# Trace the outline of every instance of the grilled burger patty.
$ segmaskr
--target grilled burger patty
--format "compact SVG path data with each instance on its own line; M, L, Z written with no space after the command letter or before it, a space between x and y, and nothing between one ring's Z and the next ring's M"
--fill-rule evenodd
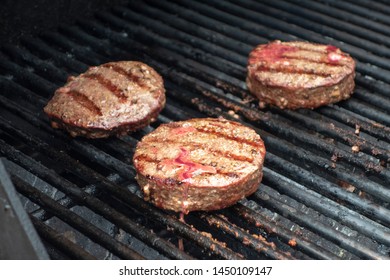
M343 100L350 97L354 88L355 66L355 62L350 56L334 46L328 45L322 45L305 42L286 42L274 41L267 44L257 46L249 55L248 66L247 84L249 91L259 99L261 108L264 104L270 104L275 105L283 109L314 108Z
M64 86L56 90L54 96L45 107L44 111L50 117L53 128L62 128L66 130L73 136L84 136L90 138L101 138L113 135L122 135L146 126L157 117L165 104L165 91L162 78L154 69L143 63L135 61L121 61L108 63L95 67L91 67L84 73L76 77L70 77Z
M142 138L136 148L133 160L137 173L136 179L143 191L145 200L150 201L158 207L185 213L197 210L214 210L224 208L233 204L256 191L262 179L262 168L265 155L265 149L264 144L259 135L252 129L235 122L223 119L205 118L170 123L159 126L156 130Z

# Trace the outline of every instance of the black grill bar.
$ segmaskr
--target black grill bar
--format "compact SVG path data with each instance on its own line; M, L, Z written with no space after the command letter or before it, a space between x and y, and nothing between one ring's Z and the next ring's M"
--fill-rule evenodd
M39 221L44 221L48 220L54 216L50 214L50 213L41 208L39 208L34 211L31 211L30 215L33 215L35 218L41 220ZM77 205L74 200L68 197L69 196L64 196L63 198L59 199L56 200L56 202L65 207L69 209ZM96 188L93 184L92 186L83 188L83 190L89 194L97 195L98 193Z
M96 53L94 51L91 47L85 47L78 44L64 37L58 33L51 32L42 38L48 42L50 42L50 46L57 45L62 52L63 53L70 53L70 51L75 50L71 53L76 54L76 59L87 65L96 65L100 64L104 61L103 57Z
M48 97L55 89L55 87L39 76L33 73L29 72L17 65L12 63L9 63L9 60L4 57L0 55L0 62L1 60L0 67L3 68L6 72L11 73L19 73L18 78L20 79L20 83L24 84L30 87L30 88L39 92L46 93ZM37 84L36 81L40 81Z
M356 31L358 35L361 32L356 28L353 27L357 25L362 26L368 29L367 32L375 31L383 34L390 35L390 31L385 24L368 19L367 18L371 10L365 10L364 17L349 11L341 6L346 3L339 1L338 2L332 1L326 3L326 1L315 1L317 2L309 1L299 1L299 4L312 10L316 10L320 13L328 15L330 17L340 19L339 23L335 28L344 28L345 25L348 25L349 29ZM355 25L349 24L342 20L347 18L349 22ZM364 38L367 33L361 33ZM340 8L336 8L337 4L339 4ZM330 20L328 24L333 24ZM317 3L322 2L324 3Z
M278 1L270 4L276 8L306 19L310 20L310 22L300 21L299 23L315 31L320 31L325 34L352 44L359 47L372 50L374 53L388 57L390 51L383 47L383 45L390 46L390 41L389 37L385 36L380 33L367 29L363 27L354 25L347 22L336 19L303 7L294 3L288 3L285 1Z
M314 191L310 190L305 186L310 179L313 186L322 192L332 192L336 195L341 195L345 200L348 195L352 205L355 201L355 207L359 202L358 197L339 188L331 184L320 177L311 175L310 177L306 177L310 172L300 168L290 163L273 156L269 156L267 160L272 169L281 172L288 168L288 172L295 171L293 179L303 183L299 185L290 179L285 179L283 175L280 175L271 182L272 178L267 182L272 183L272 187L276 188L279 192L283 193L300 201L304 201L305 205L317 210L322 213L326 213L326 215L356 230L374 238L376 240L389 244L389 238L390 230L386 227L379 224L362 216L350 209ZM370 210L364 207L369 206L368 202L366 205L360 207L371 212L377 210L373 209Z
M375 94L371 94L368 90L357 87L353 95L359 99L372 104L386 112L390 111L390 104L388 100L384 97Z
M243 230L231 224L230 222L215 215L208 215L203 218L211 225L219 228L219 229L241 241L245 245L252 249L263 253L267 256L273 259L294 259L289 254L275 250L276 247L275 244L268 242L262 236L254 235L249 234ZM302 255L301 258L306 259Z
M65 67L71 71L68 75L72 73L79 73L83 72L87 70L86 65L80 62L73 59L73 55L71 53L65 54L59 51L52 48L40 39L35 38L27 40L23 41L26 46L31 51L38 56L45 54L44 59L53 60L56 65L60 65L63 67ZM42 52L43 49L46 52Z
M58 217L73 226L78 230L88 235L92 239L97 241L104 246L107 246L111 250L120 256L124 258L135 259L143 259L143 257L136 252L124 245L120 243L113 239L107 234L72 212L66 208L60 205L50 198L41 192L31 187L20 179L14 176L15 187L18 191L39 205L43 206Z
M373 1L368 8L363 6L357 6L357 5L353 3L337 1L322 0L320 1L329 4L327 5L339 7L340 9L345 10L353 14L361 15L362 16L369 19L385 23L390 23L390 21L387 15L382 13L383 11L384 6L382 6L378 9ZM365 4L362 2L358 4ZM375 7L376 9L377 11L375 11ZM379 9L380 12L378 12Z
M320 113L330 118L332 118L353 128L359 127L361 132L365 132L370 135L379 139L389 142L390 140L390 129L387 127L355 113L348 111L343 108L339 107L336 104L331 106L325 107L318 109Z
M146 257L101 231L94 234L90 232L96 226L88 223L89 229L79 229L82 218L73 210L77 205L87 208L167 257L176 259L205 258L237 259L250 258L389 259L390 236L389 183L389 119L388 58L389 48L377 48L375 42L388 43L387 33L376 30L381 23L365 18L364 27L376 31L366 37L357 25L349 24L336 28L332 20L343 14L334 2L329 7L339 13L321 12L322 3L303 2L305 8L295 12L306 17L300 21L290 12L299 7L293 2L273 3L269 5L247 0L238 2L160 1L147 0L141 3L130 1L129 6L116 8L111 12L101 12L94 21L82 21L76 26L67 26L43 36L23 41L22 47L6 46L0 54L0 90L6 94L0 97L0 137L0 153L65 194L65 198L55 201L15 175L19 191L28 199L42 206L30 214L45 241L69 257L87 259L95 257L66 238L55 239L56 231L45 221L58 217L96 243L121 258ZM162 123L202 116L222 116L252 126L264 139L267 149L263 183L257 193L233 207L213 213L190 213L184 223L171 213L160 210L143 201L134 178L135 170L131 163L134 148L140 138ZM155 123L138 132L122 138L99 140L71 139L65 132L51 129L42 109L57 87L63 84L67 77L85 71L89 66L120 59L145 61L163 75L167 91L167 105ZM274 108L262 112L247 91L245 81L247 55L254 45L276 39L295 40L299 38L335 45L349 52L359 60L355 94L350 100L315 110L282 111ZM185 252L179 250L174 242L183 237ZM324 34L315 33L320 24L325 25ZM66 216L69 212L80 219L72 222ZM356 144L361 151L354 154L350 148ZM110 173L121 179L113 181L107 178ZM316 13L309 15L311 6L315 7ZM370 11L370 16L377 16L378 12ZM334 38L324 38L325 33ZM155 233L149 230L164 230Z
M79 246L70 241L54 230L48 226L39 219L36 218L32 215L30 215L33 224L40 236L47 242L64 252L71 257L76 259L89 260L94 260L97 258L92 255L83 249Z
M350 146L358 145L361 151L367 154L365 160L376 164L378 168L382 169L378 163L378 160L368 155L373 154L377 157L386 161L390 161L390 151L387 149L388 145L383 142L378 142L377 139L368 135L362 139L362 135L357 136L355 132L355 128L352 129L339 123L336 123L334 120L319 116L314 112L307 111L306 114L302 114L291 111L278 110L278 114L285 116L288 120L293 120L304 126L320 132L325 135L337 140ZM363 159L360 159L354 164L361 165ZM381 175L386 173L385 169ZM374 148L376 152L373 152Z
M359 113L371 119L383 124L387 126L390 124L390 120L388 116L385 111L381 110L379 110L373 106L364 102L360 102L356 100L349 100L349 101L345 103L344 107L354 112Z
M309 239L313 237L318 238L318 236L307 230L302 234L299 230L299 226L292 222L290 228L282 227L273 222L272 219L275 215L274 212L272 217L264 213L266 211L258 206L254 209L250 206L244 207L241 205L237 205L233 207L239 217L244 219L257 227L262 228L270 235L276 235L283 239L289 246L293 247L297 246L308 255L318 259L339 259L341 256L348 255L347 259L356 259L357 257L343 249L339 248L329 241L321 240L322 247L318 246ZM260 195L256 195L256 199L261 200L271 200L272 210L275 206L273 199L267 193L263 193ZM286 211L287 206L285 204L281 207ZM295 232L290 232L292 227ZM261 186L267 190L267 186ZM325 249L324 250L325 245L330 247ZM257 197L261 195L261 199ZM287 216L283 212L283 216ZM292 216L288 217L292 219Z
M164 29L162 34L173 35L178 34L178 40L182 40L182 42L178 41L173 44L163 36L157 34L153 34L153 38L159 40L159 44L154 46L158 49L160 44L167 46L174 52L185 52L185 54L202 62L210 64L217 69L223 70L228 69L234 73L231 75L242 76L244 68L239 66L235 61L243 62L245 57L239 57L233 52L226 53L226 49L221 48L203 40L196 44L203 47L201 48L191 48L191 43L195 41L193 37L183 32L178 32L174 29L164 25L156 21L150 20L125 8L124 9L132 20L144 23L145 21L149 23L150 27L160 28ZM127 33L133 34L132 37L137 38L143 38L147 42L152 39L150 34L144 26L138 26L135 28L127 22L108 13L101 13L98 15L101 20L108 21L113 26L117 26L125 29ZM105 36L111 39L115 33L113 35L110 30L105 29L101 24L99 25L95 22L91 23L86 24L92 28L87 31L94 33L99 32L100 36ZM114 40L126 42L127 39L119 34ZM215 59L217 55L222 60L222 64L216 62ZM134 41L143 48L141 43ZM224 68L220 69L222 65ZM132 48L129 45L128 48Z
M60 83L64 83L65 79L68 75L66 72L55 66L51 63L42 60L30 53L27 49L15 48L14 46L8 45L9 46L4 46L3 51L16 61L17 61L21 64L26 64L31 67L37 71L42 75L50 77L52 82Z
M265 205L276 211L284 216L293 220L309 229L314 231L327 239L339 244L344 248L357 255L364 258L377 259L382 259L383 255L377 253L374 242L371 244L372 248L365 246L361 246L360 241L352 240L331 227L327 224L317 221L307 220L307 216L305 212L298 210L297 211L288 197L284 197L271 188L265 185L263 186L264 192L259 194L255 194L255 198L262 202ZM249 219L261 224L264 220L264 218L258 215L258 212L250 214L248 210L244 208L240 209L240 214ZM310 247L313 246L309 243L308 245L304 242L295 237L296 241L301 246L306 246ZM270 231L281 231L280 227L273 227ZM313 254L318 254L318 248L312 248ZM337 227L342 227L342 225L338 223ZM341 251L340 255L347 253L342 251ZM325 258L325 256L316 256L320 258ZM271 173L274 172L270 170L267 172ZM287 208L288 205L292 208ZM289 210L294 209L293 212ZM333 255L332 259L336 257ZM274 182L269 182L274 184Z

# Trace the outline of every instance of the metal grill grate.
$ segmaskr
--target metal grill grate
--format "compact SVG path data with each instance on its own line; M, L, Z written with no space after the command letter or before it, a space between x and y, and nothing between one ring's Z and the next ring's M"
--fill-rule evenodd
M386 25L389 19L383 11L390 9L384 2L367 7L366 1L275 1L265 4L252 0L230 1L132 1L125 7L115 7L109 12L99 12L94 20L81 20L76 26L65 26L40 38L28 38L18 47L5 45L0 54L0 155L8 159L7 167L37 230L53 259L71 258L178 259L388 259L390 250L390 171L388 167L390 152L390 37ZM265 141L267 152L263 181L257 193L230 208L210 213L190 213L183 224L175 214L157 209L142 199L134 178L135 172L131 160L137 141L160 124L172 121L204 116L219 116L240 121L256 129ZM71 139L66 133L51 129L42 109L57 87L61 86L69 75L81 73L90 66L118 60L141 60L155 68L164 78L167 91L167 105L155 124L126 137L101 140ZM356 90L351 100L314 110L285 111L274 108L260 111L255 101L248 95L245 83L247 55L254 46L274 39L287 40L305 40L334 45L351 54L357 61ZM177 245L180 238L184 240L184 251L179 250ZM350 148L356 144L361 151L355 154Z

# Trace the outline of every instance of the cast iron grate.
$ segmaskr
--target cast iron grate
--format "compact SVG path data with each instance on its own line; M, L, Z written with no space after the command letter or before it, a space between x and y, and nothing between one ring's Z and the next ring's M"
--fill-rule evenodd
M0 54L0 155L7 158L7 167L35 226L53 259L118 259L313 259L388 259L390 250L390 172L388 167L390 151L390 38L385 25L389 18L382 12L387 5L380 3L369 9L364 2L330 1L279 1L265 4L251 0L231 1L148 1L132 1L125 7L115 7L109 12L99 12L94 20L81 20L76 26L65 26L41 37L25 39L19 47L5 45ZM137 141L160 124L171 121L206 116L219 116L240 121L255 128L266 142L267 152L263 181L257 193L230 208L210 213L190 213L183 224L176 214L157 209L143 200L134 178L135 173L131 160ZM66 133L51 129L42 109L57 87L61 86L69 75L85 71L89 66L117 60L140 60L149 64L164 76L167 90L167 105L155 124L126 137L100 140L71 139ZM356 91L350 100L315 110L282 111L274 108L260 111L255 101L248 95L245 84L247 55L254 45L276 39L287 40L300 39L335 45L352 54L357 61ZM185 251L178 250L178 239L183 239ZM351 146L359 146L359 153L352 152Z

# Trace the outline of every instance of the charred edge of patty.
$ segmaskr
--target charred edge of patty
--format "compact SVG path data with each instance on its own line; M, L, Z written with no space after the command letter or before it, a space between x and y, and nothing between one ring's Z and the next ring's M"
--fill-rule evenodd
M349 98L353 93L355 84L354 82L355 72L352 72L339 82L330 86L322 86L311 88L295 89L291 89L283 87L264 85L255 78L249 75L247 78L246 82L250 93L258 98L260 102L263 102L267 104L274 105L282 109L291 109L293 110L303 108L313 109L322 106L338 102Z
M261 182L263 174L261 165L259 169L238 181L229 185L223 186L203 186L201 187L189 184L179 182L175 180L164 179L164 180L154 178L150 176L144 176L137 172L136 179L144 195L144 199L150 202L159 208L186 213L193 211L209 211L222 209L230 206L236 203L240 200L256 192Z

